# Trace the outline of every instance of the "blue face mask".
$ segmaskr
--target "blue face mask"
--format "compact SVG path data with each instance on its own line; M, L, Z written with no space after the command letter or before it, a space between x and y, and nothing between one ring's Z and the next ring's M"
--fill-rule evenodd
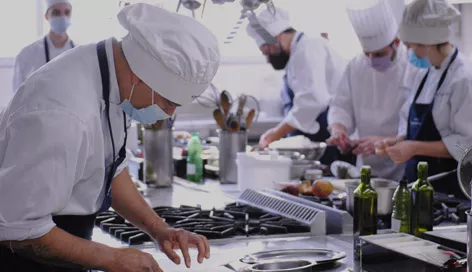
M65 33L71 24L70 19L69 17L65 16L58 16L54 17L51 17L49 22L50 24L51 29L54 33L61 34Z
M123 111L132 119L140 123L149 125L154 124L158 121L163 120L170 118L170 116L166 113L158 106L154 102L154 92L152 95L152 104L145 108L137 109L132 105L130 101L134 91L135 85L133 85L131 91L129 99L125 99L121 104Z
M413 65L419 68L427 69L431 67L431 64L429 60L426 56L422 58L419 58L411 48L410 50L409 48L408 53L409 62Z

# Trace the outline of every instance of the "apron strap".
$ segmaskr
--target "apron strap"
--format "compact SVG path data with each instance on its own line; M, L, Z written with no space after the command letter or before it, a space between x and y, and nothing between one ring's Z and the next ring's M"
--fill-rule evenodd
M119 152L119 157L120 158L116 159L116 152L114 139L112 130L111 121L109 113L110 109L110 89L109 72L108 59L106 53L105 41L102 41L97 44L97 54L99 59L99 63L102 83L102 93L105 104L107 119L112 147L113 156L113 160L112 167L110 167L107 177L105 191L105 201L103 205L101 210L107 210L111 205L111 184L115 174L117 167L123 162L126 157L127 128L126 121L126 116L124 112L123 113L124 127L125 137L123 145Z

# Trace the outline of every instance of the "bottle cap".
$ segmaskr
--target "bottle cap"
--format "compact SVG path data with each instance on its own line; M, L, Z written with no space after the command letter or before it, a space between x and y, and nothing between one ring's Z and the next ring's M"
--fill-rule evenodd
M422 161L418 163L418 166L428 166L428 163L423 161Z
M400 182L400 185L407 185L408 184L408 180L404 179L400 180L399 184Z

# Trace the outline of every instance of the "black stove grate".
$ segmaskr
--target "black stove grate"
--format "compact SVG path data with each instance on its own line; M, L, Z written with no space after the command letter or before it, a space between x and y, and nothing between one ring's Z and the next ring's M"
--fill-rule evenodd
M209 239L220 239L241 236L268 235L295 233L310 233L310 227L302 224L297 221L268 213L260 209L245 205L241 205L234 203L228 205L223 209L202 210L200 207L181 206L177 208L171 207L160 207L154 208L154 211L172 227L176 228L180 228L203 235ZM141 231L125 220L119 215L111 210L98 215L95 224L104 231L127 244L133 245L137 245L153 240L147 234Z

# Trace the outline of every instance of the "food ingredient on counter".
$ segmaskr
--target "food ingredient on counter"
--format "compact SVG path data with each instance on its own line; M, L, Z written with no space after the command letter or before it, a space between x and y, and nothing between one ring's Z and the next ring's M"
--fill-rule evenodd
M311 195L313 194L312 189L312 185L310 180L305 180L305 182L301 184L299 188L300 194L307 195Z
M287 193L291 195L298 196L300 193L299 186L293 185L289 185L287 186L280 191Z
M289 137L276 141L272 142L269 146L269 148L274 149L281 149L302 148L313 148L318 146L318 145L305 136L300 135L298 136Z
M317 180L313 183L312 187L312 191L313 195L321 198L325 198L329 196L333 191L333 186L330 181L324 180Z

